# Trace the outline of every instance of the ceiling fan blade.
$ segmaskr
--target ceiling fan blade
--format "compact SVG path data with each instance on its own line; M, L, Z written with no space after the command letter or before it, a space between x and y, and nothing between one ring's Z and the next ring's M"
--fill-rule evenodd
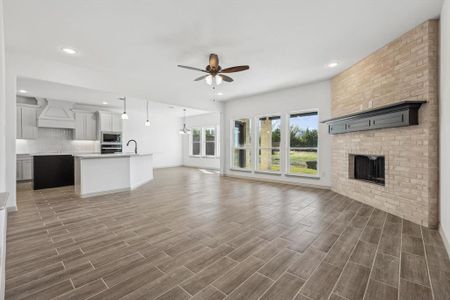
M216 75L222 77L222 79L226 82L231 82L235 81L230 77L222 74L218 74L220 75Z
M204 72L208 72L207 71L202 69L188 66L181 65L177 65L178 67L187 69L192 70Z
M221 69L221 73L230 73L244 71L249 69L249 66L247 65L243 65L241 66L237 66L226 68L222 70Z
M219 65L219 59L217 54L212 53L211 55L210 53L209 61L209 65L211 69L216 70L217 70L217 69Z
M199 81L204 79L209 76L211 75L204 75L199 77L195 79L193 80L195 81Z

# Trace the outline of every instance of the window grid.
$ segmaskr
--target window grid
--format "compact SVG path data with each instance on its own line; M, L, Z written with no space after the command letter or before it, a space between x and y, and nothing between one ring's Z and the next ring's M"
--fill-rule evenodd
M257 141L258 139L257 152L258 157L256 158L257 171L281 174L281 116L277 115L267 116L258 118Z
M232 143L231 160L231 168L241 170L247 170L251 171L253 166L252 159L252 152L253 140L251 136L252 132L251 127L251 123L250 118L244 118L240 119L232 120L232 124L231 128L232 130L231 139Z

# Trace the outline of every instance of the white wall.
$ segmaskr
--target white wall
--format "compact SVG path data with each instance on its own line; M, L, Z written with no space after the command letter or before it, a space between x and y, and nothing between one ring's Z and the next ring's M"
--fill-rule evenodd
M320 178L294 177L281 175L264 174L252 172L243 172L230 170L230 126L232 120L246 117L250 117L252 121L252 138L255 142L255 122L258 117L273 114L282 114L282 128L287 128L287 114L291 112L297 112L315 109L319 110L319 119L324 120L330 118L331 100L330 81L324 81L297 87L239 99L225 103L223 124L225 128L223 132L224 137L223 141L227 144L223 148L225 152L222 156L225 159L222 166L224 174L236 176L241 176L293 183L326 187L330 187L331 183L330 177L331 169L331 139L325 124L320 124L319 131L319 168ZM287 151L283 144L280 151L285 154ZM256 150L255 146L252 153L253 159ZM286 130L282 135L287 135Z
M207 169L220 169L220 157L194 157L190 155L190 138L187 134L182 136L183 162L184 166L204 168ZM189 128L204 128L211 127L218 128L219 133L218 137L220 141L220 113L210 113L196 116L186 117L186 126ZM216 147L216 151L220 152L220 142Z
M6 93L5 70L5 54L4 33L3 10L3 1L0 1L0 192L4 192L6 189L5 175L6 170L5 166L6 162L6 112Z
M449 240L450 236L450 158L448 154L450 153L450 1L446 0L443 5L440 22L440 109L440 229L447 246L447 250L450 254Z
M145 101L139 99L129 98L127 105L127 114L130 116L128 120L123 121L123 135L124 147L123 151L134 151L134 143L130 143L129 148L124 145L130 139L135 139L138 143L138 151L142 153L147 152L154 153L153 158L153 163L155 168L171 167L182 165L181 137L179 133L181 126L181 121L178 116L165 113L159 113L152 110L151 102L149 105L149 119L151 123L151 127L146 127L144 124L146 120Z
M7 122L6 115L7 115L6 108L6 92L5 69L5 55L4 32L3 3L3 1L0 1L0 193L7 191L6 175L7 165L6 140L7 130L6 126ZM3 210L0 214L0 300L4 299L5 287L5 271L6 249L6 238L7 216ZM15 178L15 172L13 175Z

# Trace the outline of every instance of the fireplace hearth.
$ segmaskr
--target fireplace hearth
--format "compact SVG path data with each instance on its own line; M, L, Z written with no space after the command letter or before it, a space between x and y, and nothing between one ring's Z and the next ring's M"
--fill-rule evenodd
M380 185L385 185L385 160L384 156L366 155L350 155L349 177L353 179L360 180Z

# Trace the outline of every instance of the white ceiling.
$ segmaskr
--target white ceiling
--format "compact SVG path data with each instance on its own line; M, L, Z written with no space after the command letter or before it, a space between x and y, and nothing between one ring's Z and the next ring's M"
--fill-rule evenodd
M85 0L5 0L6 50L85 68L129 75L129 78L140 78L147 97L164 102L176 100L187 104L212 100L212 90L203 82L192 82L202 73L176 68L177 63L204 68L211 52L219 54L222 67L249 63L251 70L231 75L236 82L223 84L217 89L225 94L216 100L225 100L301 84L331 77L425 20L439 16L442 0L239 0L191 0L187 1L177 0ZM74 57L63 54L59 49L66 46L76 48L80 53ZM332 60L338 60L342 62L337 69L329 69L324 66Z
M18 90L24 90L28 93L17 93L20 96L40 98L60 100L72 102L85 105L94 105L100 107L110 108L119 110L123 108L123 101L118 99L121 95L108 92L51 82L21 77L17 81L17 86ZM181 107L153 101L149 101L149 109L152 113L159 114L168 114L181 117L183 116L183 107ZM141 99L132 97L127 97L128 105L128 109L145 110L145 99ZM188 108L186 111L186 116L190 116L209 113L206 111ZM106 106L103 102L107 102Z

